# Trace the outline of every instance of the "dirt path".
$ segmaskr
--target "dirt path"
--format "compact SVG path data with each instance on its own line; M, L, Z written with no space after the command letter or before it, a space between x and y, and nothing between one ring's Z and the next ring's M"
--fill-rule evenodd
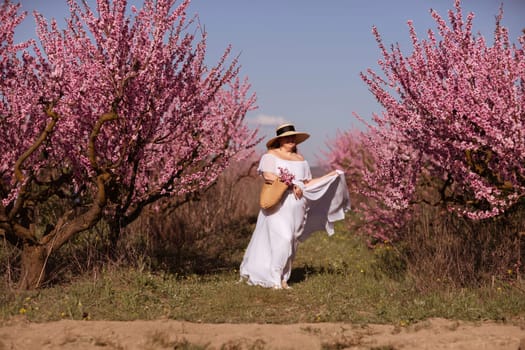
M259 324L200 324L170 320L121 322L115 321L74 321L66 320L44 323L30 323L22 317L5 322L0 327L0 350L14 349L18 350L33 349L165 349L338 349L376 349L393 350L430 349L434 350L447 349L525 350L525 322L510 324L489 322L471 323L451 321L442 319L432 319L407 327L397 327L389 325L377 325L357 326L341 323L299 324L283 325Z

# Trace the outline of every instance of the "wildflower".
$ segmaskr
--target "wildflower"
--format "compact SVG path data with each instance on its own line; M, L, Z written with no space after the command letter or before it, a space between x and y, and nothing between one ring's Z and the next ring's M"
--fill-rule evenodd
M23 307L19 309L19 314L23 315L26 314L27 310Z

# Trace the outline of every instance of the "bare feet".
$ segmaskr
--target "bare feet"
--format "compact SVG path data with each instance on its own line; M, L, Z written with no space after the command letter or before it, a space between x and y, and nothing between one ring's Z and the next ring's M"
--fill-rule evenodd
M283 289L292 289L289 285L288 287L287 281L283 280L282 279L281 285Z

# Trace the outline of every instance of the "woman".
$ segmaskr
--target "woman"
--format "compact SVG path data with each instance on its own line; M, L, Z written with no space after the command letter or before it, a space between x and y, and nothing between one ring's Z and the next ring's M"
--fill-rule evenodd
M344 218L344 212L350 208L349 196L343 173L339 171L333 171L319 178L312 179L310 168L306 160L297 152L297 146L308 138L309 134L296 131L292 124L283 124L276 129L276 136L269 140L266 145L269 150L261 157L258 170L266 182L272 182L278 178L281 171L285 171L293 175L293 184L275 208L260 210L256 226L240 267L241 279L245 279L249 284L278 289L289 289L287 281L290 277L293 258L299 241L304 241L312 232L324 229L331 235L333 231L333 222Z

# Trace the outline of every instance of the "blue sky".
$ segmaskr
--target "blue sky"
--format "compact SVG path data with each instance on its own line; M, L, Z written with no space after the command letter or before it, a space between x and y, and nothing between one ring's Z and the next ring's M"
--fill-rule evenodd
M342 131L361 126L352 115L353 111L368 119L374 112L380 113L381 109L358 75L368 68L378 69L377 63L380 53L371 31L373 25L377 26L386 44L400 43L405 53L410 51L407 21L412 19L420 39L426 35L426 31L435 25L428 11L433 7L444 17L454 5L454 0L327 0L323 1L299 0L193 0L189 9L190 14L197 13L208 34L208 56L210 64L216 62L228 44L233 45L233 54L240 54L241 74L248 77L257 96L258 109L248 114L247 120L252 127L259 127L261 135L267 139L274 135L276 124L286 121L293 122L297 129L311 133L311 138L299 146L300 150L311 163L315 164L327 141L335 137L338 130ZM500 3L504 6L503 25L509 28L511 40L515 40L525 26L525 0L462 0L463 13L475 12L474 30L481 32L490 44ZM60 20L67 16L67 0L19 0L23 8L30 13L35 9L49 19L53 17ZM23 39L34 36L34 20L30 14L18 29L16 38ZM129 4L141 5L143 0L128 0Z

